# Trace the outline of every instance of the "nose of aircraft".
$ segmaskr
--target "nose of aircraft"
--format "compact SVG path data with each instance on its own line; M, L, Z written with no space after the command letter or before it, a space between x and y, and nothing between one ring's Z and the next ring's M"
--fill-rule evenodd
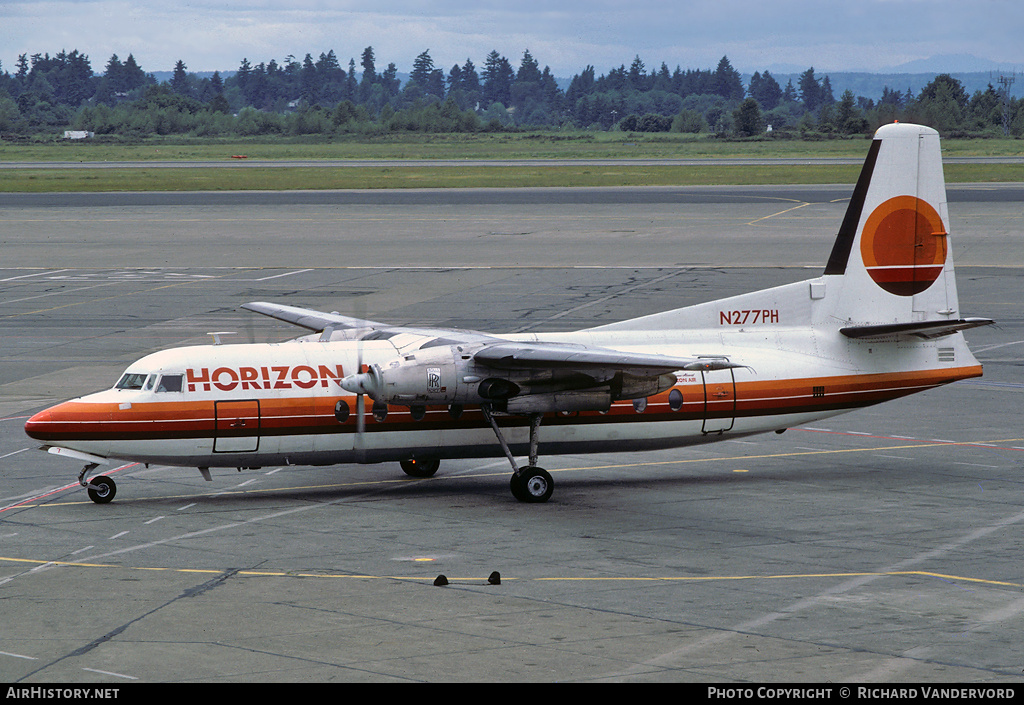
M33 439L44 441L59 441L65 439L71 429L69 425L73 423L76 415L70 402L65 402L39 412L28 419L25 424L25 433Z
M50 408L37 413L27 420L24 427L26 434L32 438L39 440L47 440L47 428L51 426L53 419Z

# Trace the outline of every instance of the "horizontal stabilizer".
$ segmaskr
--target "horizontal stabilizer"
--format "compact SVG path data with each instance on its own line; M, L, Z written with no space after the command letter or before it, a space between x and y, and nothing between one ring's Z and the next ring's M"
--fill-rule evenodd
M981 318L968 318L955 320L915 322L891 324L846 327L839 330L843 335L856 339L872 339L890 337L894 335L910 335L925 339L931 339L943 337L959 331L981 326L993 324L994 320Z

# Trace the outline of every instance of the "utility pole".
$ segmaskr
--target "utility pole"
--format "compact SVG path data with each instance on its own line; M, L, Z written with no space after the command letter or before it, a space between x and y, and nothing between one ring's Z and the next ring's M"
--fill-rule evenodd
M1016 78L1015 73L1008 75L1000 75L998 81L1001 86L1002 98L1002 123L1004 136L1009 136L1011 115L1010 106L1010 89Z

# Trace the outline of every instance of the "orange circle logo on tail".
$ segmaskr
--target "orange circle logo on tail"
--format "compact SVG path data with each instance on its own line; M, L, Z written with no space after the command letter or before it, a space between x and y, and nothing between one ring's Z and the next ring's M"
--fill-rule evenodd
M935 209L925 201L913 196L900 196L885 201L872 212L865 223L861 243L862 260L872 280L887 292L901 296L911 296L923 292L935 282L943 271L947 250L946 232L941 218Z

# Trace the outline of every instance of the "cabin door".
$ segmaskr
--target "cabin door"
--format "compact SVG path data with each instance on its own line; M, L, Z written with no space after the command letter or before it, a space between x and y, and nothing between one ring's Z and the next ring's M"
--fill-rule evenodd
M704 419L702 431L704 434L713 433L721 433L731 430L734 424L736 404L735 381L732 368L720 370L702 371L704 390Z
M260 431L260 409L258 400L244 400L240 401L215 401L215 425L214 452L254 452L258 450Z

